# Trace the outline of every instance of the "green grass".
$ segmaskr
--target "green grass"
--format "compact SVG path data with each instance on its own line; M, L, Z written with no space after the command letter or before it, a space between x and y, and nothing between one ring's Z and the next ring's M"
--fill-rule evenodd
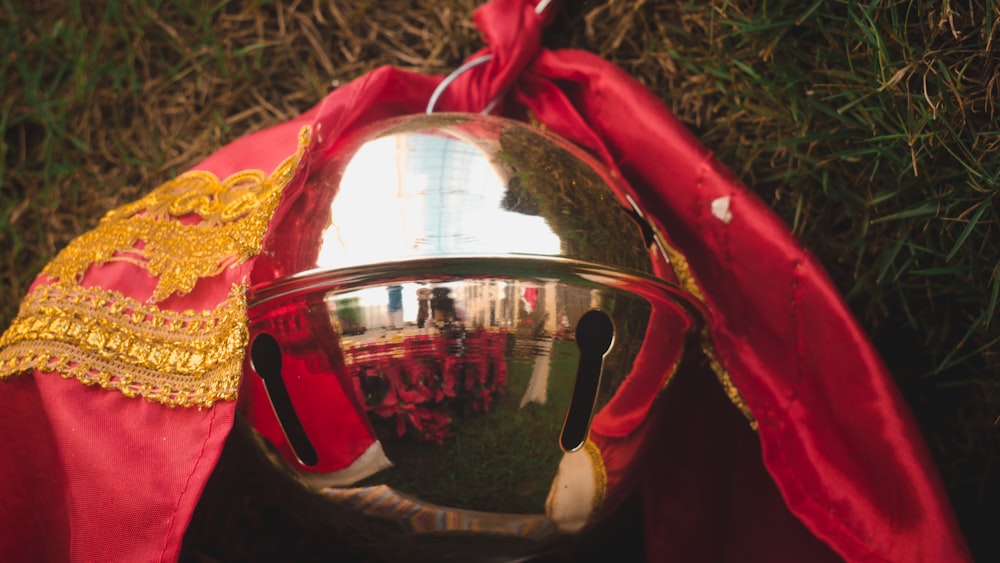
M1000 288L1000 245L995 244L1000 166L996 120L998 61L990 43L996 18L991 3L970 4L814 2L778 2L727 2L693 25L669 24L668 38L688 34L706 39L654 48L651 56L664 56L698 81L698 106L689 110L704 137L756 192L769 201L825 263L857 312L877 336L902 324L917 332L925 358L921 376L944 377L956 366L984 378L1000 369L994 356L1000 334L994 320Z
M1000 332L1000 245L998 241L1000 142L997 111L1000 100L1000 13L992 1L853 2L834 0L795 2L789 0L677 1L588 0L566 7L546 34L547 44L591 50L622 66L659 96L750 188L771 205L824 264L888 364L925 433L974 552L984 561L999 557L1000 515L993 506L1000 493ZM315 103L330 89L384 63L437 74L453 69L481 44L469 16L477 1L374 3L247 3L101 2L33 3L0 0L0 327L8 324L34 275L68 241L94 224L106 210L137 198L240 135L286 119Z
M508 385L503 394L498 394L489 412L454 416L453 426L455 434L440 445L412 439L400 441L391 435L382 437L383 446L395 466L372 477L362 484L384 483L426 501L446 506L493 512L542 514L550 486L562 455L559 445L559 435L569 403L579 354L574 341L555 341L551 354L547 399L545 404L530 403L521 408L520 404L534 369L534 359L525 357L508 363Z
M194 42L181 41L174 26L163 17L202 22L202 27L209 25L216 15L192 5L171 5L168 10L159 2L89 4L75 1L63 7L41 5L33 8L7 0L0 9L0 49L4 54L0 61L0 126L4 133L0 146L2 191L0 195L0 246L12 250L3 254L2 274L4 303L15 303L38 271L72 236L95 223L105 210L133 199L193 162L176 158L172 135L183 135L193 140L215 130L215 144L232 131L217 125L227 117L216 108L206 111L199 130L172 127L169 114L183 108L196 113L197 95L212 95L206 80L229 82L228 88L255 78L253 69L262 69L252 50L238 56L220 49L212 33L190 34ZM12 308L6 306L0 317L4 325L10 320Z
M974 553L985 560L1000 557L1000 522L992 509L980 510L1000 495L1000 480L996 468L1000 453L1000 322L996 319L1000 285L1000 248L998 232L1000 177L1000 62L997 33L1000 17L993 2L873 2L773 0L657 3L632 16L626 3L594 8L590 18L569 19L573 33L565 43L592 49L616 60L660 95L736 175L773 208L820 259L877 346L915 413L937 460Z

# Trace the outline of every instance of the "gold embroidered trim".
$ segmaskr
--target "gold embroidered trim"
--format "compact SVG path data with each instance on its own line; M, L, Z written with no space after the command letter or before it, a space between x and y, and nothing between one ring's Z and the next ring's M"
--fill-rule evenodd
M215 310L199 312L162 310L106 289L41 285L26 297L14 322L0 338L0 380L32 369L76 379L86 384L116 390L129 397L138 396L166 405L208 407L217 401L235 399L242 372L243 357L247 343L245 287L234 285L228 298Z
M134 263L159 279L151 299L155 304L174 294L190 292L200 278L212 276L259 253L269 221L310 142L311 129L305 126L299 134L297 151L277 166L270 176L254 170L237 173L222 181L209 172L190 171L164 184L140 200L107 213L96 228L72 241L42 272L57 282L39 286L24 299L18 316L0 339L0 380L29 370L51 373L172 406L208 407L218 401L235 399L242 372L242 363L247 343L245 287L234 285L227 299L214 310L201 312L162 310L154 304L144 304L112 290L80 287L79 279L91 265L117 261Z
M717 359L709 331L706 326L700 333L702 350L708 359L710 367L718 379L731 403L739 409L748 421L751 428L757 430L758 424L727 370ZM653 225L654 233L667 257L675 275L685 290L701 302L705 301L704 295L695 280L685 256L665 242L665 240Z
M654 233L660 244L661 248L666 255L670 265L682 287L699 301L704 302L705 298L693 275L690 271L690 267L685 256L665 242L666 241L653 226Z
M660 388L657 392L658 394L667 388L673 379L676 373L684 359L685 350L682 349L681 353L676 362L671 366L670 372Z
M107 213L95 229L75 239L43 269L43 273L65 285L76 283L91 265L117 261L129 262L145 268L159 279L151 300L158 303L175 293L185 294L191 291L198 279L213 276L259 253L266 229L283 189L291 179L310 140L311 130L305 126L300 132L298 150L278 166L270 176L256 170L239 172L221 181L213 174L202 171L191 171L165 183L143 198ZM192 222L191 216L200 217L200 221Z
M702 331L702 348L703 352L708 359L710 367L716 375L725 393L733 405L737 407L748 421L752 430L758 430L759 423L750 411L745 401L740 394L727 371L717 359L711 341L707 328Z
M601 452L596 444L588 439L586 440L583 448L590 458L594 468L595 494L592 507L593 511L592 514L596 513L604 503L606 497L607 487L607 476L606 469Z

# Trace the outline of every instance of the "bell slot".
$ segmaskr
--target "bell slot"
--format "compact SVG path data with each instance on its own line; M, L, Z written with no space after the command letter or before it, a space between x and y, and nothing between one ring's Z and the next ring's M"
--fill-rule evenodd
M563 451L568 452L576 451L584 445L588 435L602 375L604 358L611 347L614 335L614 326L607 314L599 310L590 310L582 316L577 325L575 338L580 354L575 384L560 437L560 445Z
M307 434L293 406L282 375L282 353L278 343L274 337L266 333L261 333L255 337L250 350L252 366L263 381L267 394L281 426L298 459L306 466L314 466L318 461L318 455Z

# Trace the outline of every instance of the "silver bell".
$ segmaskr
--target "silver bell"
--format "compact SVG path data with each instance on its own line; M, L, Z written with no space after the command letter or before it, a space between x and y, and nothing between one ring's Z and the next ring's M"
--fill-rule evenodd
M511 538L512 550L523 552L582 531L611 511L630 491L643 450L650 408L703 319L699 306L678 286L653 274L669 270L651 230L620 183L592 157L561 138L519 122L471 114L433 114L390 119L332 143L328 156L313 164L302 194L272 226L265 250L271 265L249 292L250 350L243 400L246 417L295 478L367 518L396 520L407 534L439 536L477 534Z

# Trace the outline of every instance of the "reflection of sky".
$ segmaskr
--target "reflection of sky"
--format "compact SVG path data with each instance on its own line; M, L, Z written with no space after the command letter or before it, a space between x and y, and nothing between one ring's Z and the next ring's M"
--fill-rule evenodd
M333 207L332 224L324 238L318 261L319 268L332 268L427 256L463 254L477 255L518 253L549 255L560 255L560 241L542 218L504 210L500 205L506 189L505 182L481 152L466 142L427 135L388 136L366 144L359 150L346 168Z

